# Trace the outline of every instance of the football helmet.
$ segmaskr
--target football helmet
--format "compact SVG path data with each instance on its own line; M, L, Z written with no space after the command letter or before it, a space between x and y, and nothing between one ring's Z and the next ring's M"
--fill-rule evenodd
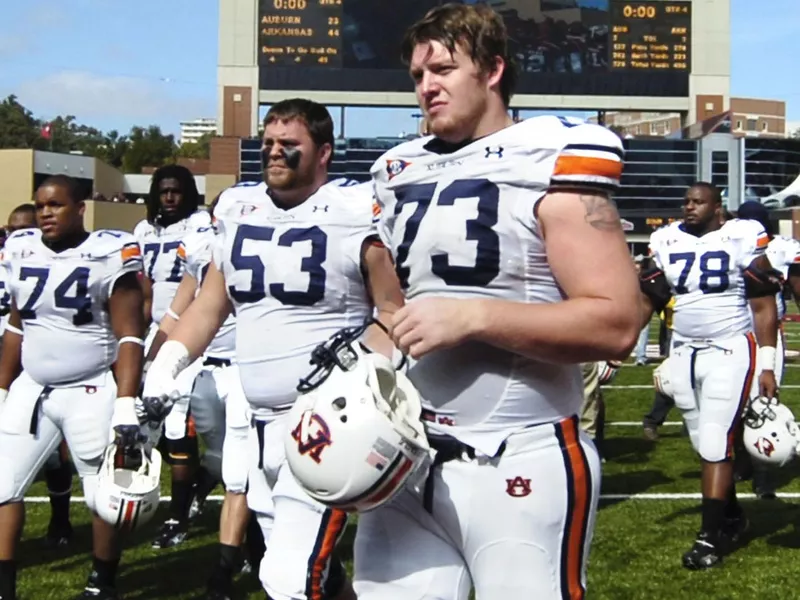
M597 363L598 369L598 380L600 385L606 385L611 383L616 376L622 364L620 361L600 361Z
M746 448L753 458L766 463L782 466L789 462L798 452L800 444L800 433L793 414L789 408L782 404L775 398L758 397L749 401L744 417L744 428L743 441Z
M366 322L363 326L342 330L312 352L313 372L298 385L299 396L289 414L284 440L286 458L293 476L309 496L330 507L350 512L365 512L386 503L428 464L430 449L420 417L421 405L417 391L406 376L387 357L365 350L357 340L370 323Z
M140 527L145 524L154 516L160 500L160 477L162 462L161 454L155 449L147 451L144 445L139 444L132 448L124 448L115 442L107 447L98 475L94 501L95 511L103 520L121 530L129 531Z
M653 380L654 386L657 391L670 398L674 398L674 388L671 377L670 370L670 357L667 357L653 372Z

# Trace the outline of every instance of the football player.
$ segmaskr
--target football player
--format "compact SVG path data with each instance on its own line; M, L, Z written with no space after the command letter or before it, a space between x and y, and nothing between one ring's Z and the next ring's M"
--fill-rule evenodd
M379 230L393 257L408 300L392 319L394 341L413 358L408 374L420 394L431 447L438 452L423 490L409 486L389 504L360 516L356 535L354 584L359 600L405 600L409 598L467 598L472 586L478 598L582 598L600 487L600 463L595 446L577 424L584 394L580 363L627 358L640 332L637 280L616 208L608 196L618 187L623 164L621 140L607 128L548 115L514 123L507 112L516 77L503 19L488 6L449 3L432 9L407 31L402 47L419 103L433 135L400 144L378 160L371 171L380 208Z
M70 521L70 506L72 479L72 469L64 443L51 455L44 467L44 472L51 509L51 516L45 539L49 546L62 546L68 544L72 536L73 531ZM8 218L8 223L5 229L8 235L22 229L36 228L36 215L35 204L27 203L18 206L11 211ZM10 296L6 288L4 271L0 268L0 337L3 333L10 309Z
M374 309L384 324L402 303L402 295L388 252L377 239L373 224L373 205L370 185L349 186L327 181L334 141L332 120L325 106L303 99L290 99L273 104L266 116L263 149L265 182L257 185L241 185L224 192L215 211L218 232L214 255L197 298L190 304L153 363L145 384L145 397L170 395L176 373L201 354L233 309L236 315L236 356L242 384L253 414L248 443L251 457L247 501L261 523L267 549L258 571L263 585L272 600L341 599L354 597L341 563L332 552L347 523L346 514L321 505L305 495L285 465L282 431L298 424L286 422L285 416L295 400L298 381L309 374L309 354L318 344L345 327L361 324ZM391 355L392 343L380 329L373 325L364 341L373 349Z
M114 435L125 446L135 443L140 430L135 405L143 359L143 294L140 281L143 269L140 248L130 233L106 230L87 233L83 224L84 202L78 182L60 174L45 180L35 194L38 229L19 230L7 239L2 261L11 297L11 312L4 336L0 372L0 397L4 400L0 417L0 570L0 596L5 600L15 599L16 564L14 559L22 528L23 498L33 478L50 455L65 439L82 482L87 505L91 510L96 476L106 450ZM114 576L121 557L114 526L93 516L93 567L82 597L117 599Z
M776 368L777 318L775 295L780 290L780 278L774 274L766 253L769 239L763 227L755 221L737 219L721 220L723 207L719 190L710 184L699 182L690 187L685 194L682 222L675 222L655 231L649 238L654 267L641 275L645 311L643 323L650 319L654 311L661 311L674 294L673 338L668 367L675 403L682 413L692 444L702 463L702 492L701 527L693 547L683 555L683 565L690 569L704 569L719 564L724 551L739 538L748 521L736 499L732 460L733 443L746 404L754 393L773 399L777 393ZM762 372L757 377L757 362Z
M241 384L235 360L235 317L231 314L225 320L203 355L203 369L194 381L190 407L195 420L197 433L202 437L205 444L203 462L208 470L225 484L225 492L220 519L220 538L219 559L208 581L208 600L231 598L233 576L243 565L240 549L250 515L245 495L247 488L249 409ZM160 323L151 351L159 349L199 291L200 283L211 262L215 234L212 227L186 236L177 252L186 263L183 278L167 313ZM197 491L196 496L204 498L211 489ZM208 209L213 218L218 199Z
M773 226L769 217L769 210L758 201L747 201L740 206L737 212L738 218L755 220L763 226L769 238L766 254L772 267L780 273L782 278L789 286L796 301L800 307L800 241L774 234ZM785 334L781 324L786 314L786 305L782 289L776 296L779 330L777 339L775 373L777 384L781 384L785 361ZM768 465L756 462L753 466L753 491L760 498L770 499L775 497L775 484ZM740 471L747 470L747 463L752 462L748 453L741 448L735 465Z
M148 359L154 355L149 350L160 323L168 311L182 278L185 266L179 250L182 241L186 236L211 226L210 214L200 208L200 199L194 177L188 169L179 165L167 165L154 172L146 205L147 217L135 227L134 234L143 250L146 273L145 292L148 303L148 315L152 320L145 351ZM189 396L194 378L201 366L198 362L182 378L182 399L176 403L164 424L163 453L165 460L171 467L171 497L168 517L153 543L153 548L168 548L183 542L188 532L188 523L196 484L213 479L203 467L198 467L199 451L194 425L189 410ZM212 488L217 482L211 481Z

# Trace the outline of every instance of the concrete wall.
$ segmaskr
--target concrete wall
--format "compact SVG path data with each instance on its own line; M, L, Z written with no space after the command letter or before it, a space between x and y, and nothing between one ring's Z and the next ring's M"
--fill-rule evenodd
M144 205L128 204L110 202L94 201L88 200L85 204L84 222L87 230L92 231L99 229L115 229L133 233L134 228L138 222L145 218L146 210Z
M232 175L206 175L206 193L205 197L206 205L210 205L219 193L236 184L236 177Z
M33 170L34 152L29 150L6 149L8 150L0 150L0 225L4 225L11 210L18 205L32 201L33 193Z
M124 192L124 175L115 168L97 159L94 159L94 182L93 191L102 193L105 197L110 199L116 194Z

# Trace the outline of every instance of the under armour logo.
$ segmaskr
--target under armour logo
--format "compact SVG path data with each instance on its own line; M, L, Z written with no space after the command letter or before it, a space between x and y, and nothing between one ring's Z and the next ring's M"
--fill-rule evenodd
M522 478L521 476L517 476L512 479L506 479L507 485L507 489L506 491L509 496L516 497L527 497L531 492L531 480Z
M486 155L485 153L485 158L489 158L490 156L495 155L499 158L502 158L504 149L502 146L497 146L493 147L487 146L485 149Z
M320 210L324 212L328 212L328 210L329 206L327 205L323 206L314 206L313 208L313 212L318 212L316 211Z

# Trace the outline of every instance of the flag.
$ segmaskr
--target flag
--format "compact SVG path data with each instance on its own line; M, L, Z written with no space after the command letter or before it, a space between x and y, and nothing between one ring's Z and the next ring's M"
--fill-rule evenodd
M52 135L52 125L51 123L47 123L42 127L41 132L40 131L41 135L44 139L51 139Z

